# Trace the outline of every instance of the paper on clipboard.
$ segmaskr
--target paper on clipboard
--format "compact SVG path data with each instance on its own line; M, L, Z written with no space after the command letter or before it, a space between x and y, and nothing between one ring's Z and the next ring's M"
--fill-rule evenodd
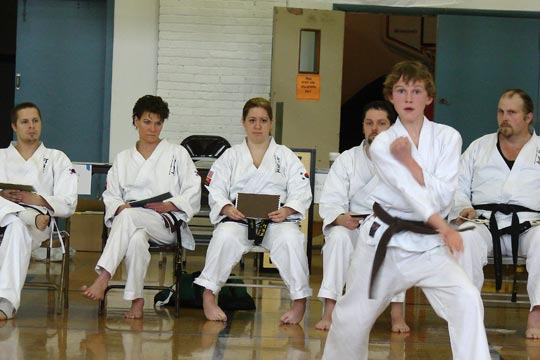
M0 189L5 190L18 190L31 192L35 192L35 190L33 186L31 185L20 184L4 183L0 183Z
M248 218L268 219L268 214L279 209L280 199L279 195L258 194L242 193L238 193L236 201L236 208L241 212Z

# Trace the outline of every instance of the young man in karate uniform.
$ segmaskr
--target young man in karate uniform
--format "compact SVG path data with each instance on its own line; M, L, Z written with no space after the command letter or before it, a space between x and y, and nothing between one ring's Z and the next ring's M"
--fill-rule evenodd
M1 189L0 194L0 226L6 228L0 248L0 320L13 318L20 305L22 288L24 284L32 251L51 235L51 217L69 217L74 213L77 202L77 185L78 179L71 162L62 151L47 148L40 140L42 120L39 108L34 103L20 103L11 112L11 126L17 137L17 141L12 142L8 148L0 150L0 183L32 185L36 192L8 189Z
M326 179L319 203L319 212L323 220L323 232L325 236L325 243L323 249L323 279L318 295L325 303L323 318L314 326L320 330L328 330L331 324L332 314L337 299L343 292L347 270L359 235L359 227L364 218L372 213L373 201L370 194L379 182L369 154L369 147L377 135L391 126L395 121L397 116L391 104L386 101L373 101L364 107L361 118L365 140L361 144L346 151L340 155L332 166ZM391 315L393 332L409 332L410 330L403 317L403 305L405 292L393 299Z
M457 184L461 138L457 131L447 126L431 122L424 115L424 108L434 100L435 92L433 78L425 65L414 61L405 61L395 65L385 81L384 93L393 104L399 116L394 126L377 136L370 148L370 154L381 182L373 192L375 214L366 218L360 228L360 237L347 275L345 295L339 299L335 307L323 359L367 359L370 332L375 320L397 294L413 286L421 287L437 314L447 320L454 359L491 359L483 322L483 305L478 291L452 257L451 253L463 250L460 234L443 219L448 214Z

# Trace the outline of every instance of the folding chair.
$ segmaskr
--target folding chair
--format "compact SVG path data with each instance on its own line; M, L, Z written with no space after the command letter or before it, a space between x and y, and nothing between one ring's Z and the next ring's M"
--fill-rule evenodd
M219 158L226 149L231 147L230 143L224 138L220 136L214 135L191 135L184 139L181 143L182 146L184 146L192 158Z
M62 314L62 310L69 307L68 297L69 287L69 260L70 236L68 232L63 230L58 233L56 231L52 238L46 240L41 244L41 248L46 248L47 253L45 262L50 265L51 259L51 253L53 248L62 248L61 270L57 280L51 279L50 266L47 266L46 269L46 278L52 280L48 282L39 282L29 281L25 282L25 287L32 288L46 288L55 290L57 294L56 306L58 315Z
M486 291L489 287L489 283L495 283L495 278L490 276L488 267L484 267L484 272L486 275L483 288L481 294L482 298L485 303L504 303L506 304L511 303L513 278L513 272L505 271L503 273L503 285L500 292L495 292L493 284L493 291ZM527 273L525 269L526 258L519 255L517 264L518 266L517 270L518 274L523 273L523 276L517 276L522 278L517 280L518 289L522 290L527 288ZM512 256L503 256L502 262L503 264L503 269L507 270L513 268ZM517 301L514 303L521 304L529 304L528 293L517 293ZM488 265L494 265L494 258L490 255L488 258ZM512 279L508 279L508 275L512 275Z
M231 283L227 282L224 286L237 287L266 288L270 288L283 289L287 290L287 287L283 281L280 276L263 276L259 275L253 276L239 275L241 276L230 276L229 279L236 279L246 281L250 281L250 283ZM262 246L257 245L250 249L249 253L255 253L255 263L254 265L257 272L259 272L260 268L259 263L262 254L270 252ZM240 265L241 269L244 269L244 263L242 258ZM268 284L263 284L262 281L268 281ZM279 282L277 284L272 282Z
M54 231L52 238L47 239L43 241L40 247L42 248L46 248L46 257L44 261L47 265L46 267L45 278L49 281L26 281L23 287L30 288L40 288L51 289L57 292L55 304L56 306L56 314L61 315L64 308L68 309L69 271L69 259L70 237L68 231L63 230L61 231ZM54 248L62 248L62 254L60 276L52 275L50 271L51 255ZM2 242L3 238L3 228L0 237L0 243ZM55 225L55 221L54 218L51 224Z
M174 253L173 273L173 277L175 280L175 317L179 317L180 307L180 286L183 262L183 249L180 241L175 242L174 244L166 245L158 245L150 241L150 245L149 249L150 253ZM125 284L113 284L108 286L105 292L103 300L99 301L99 305L98 314L101 315L105 312L107 293L112 289L125 289ZM144 290L165 290L170 289L170 286L160 285L144 285ZM159 263L160 268L166 265L166 258L162 258ZM105 247L105 241L102 246Z

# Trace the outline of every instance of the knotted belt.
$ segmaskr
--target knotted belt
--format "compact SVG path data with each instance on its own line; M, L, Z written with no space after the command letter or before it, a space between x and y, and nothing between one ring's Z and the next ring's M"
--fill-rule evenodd
M489 230L491 234L493 243L493 249L494 265L496 285L496 290L499 291L502 286L502 254L500 237L508 233L511 237L512 256L514 273L513 287L511 301L516 303L517 297L517 263L519 244L519 238L521 233L529 229L532 225L528 221L520 223L517 213L522 212L540 212L523 206L517 205L492 203L488 204L472 205L476 209L492 211L489 221ZM495 214L500 212L506 215L512 214L512 221L510 226L499 230Z
M177 241L180 245L182 244L181 233L181 227L183 223L183 221L176 218L172 212L168 212L166 213L160 213L164 222L166 228L170 229L171 232L176 232L177 237Z
M385 223L389 226L382 235L377 247L373 264L370 282L369 293L369 298L372 299L372 288L379 270L383 262L386 255L388 243L395 234L406 231L426 235L434 235L440 233L429 224L419 221L413 221L401 219L397 217L394 217L387 213L379 204L375 202L373 207L375 215L381 219ZM471 230L474 227L469 227L456 230L460 232Z
M254 245L260 245L262 242L269 224L273 222L268 219L262 219L257 222L257 219L250 218L243 220L234 220L227 217L220 222L235 222L249 225L248 226L248 239L254 241Z
M376 201L373 206L374 214L389 226L382 235L377 247L373 264L372 269L369 290L369 298L373 300L372 291L373 285L387 252L387 246L393 236L398 233L406 231L420 234L429 235L438 234L438 231L426 223L419 221L412 221L401 219L397 217L394 217L387 213Z

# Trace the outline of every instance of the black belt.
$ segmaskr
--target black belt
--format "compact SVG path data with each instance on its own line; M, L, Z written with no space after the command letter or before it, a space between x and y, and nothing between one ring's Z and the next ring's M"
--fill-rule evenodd
M266 233L268 226L272 221L268 219L261 219L257 224L257 219L249 218L245 220L234 220L227 217L220 222L235 222L249 225L248 226L248 240L254 240L254 245L260 245L262 242Z
M476 209L492 211L489 221L489 230L491 234L493 243L493 250L496 290L500 290L502 286L502 262L501 235L509 234L511 237L512 255L514 274L513 288L511 301L516 303L517 297L517 263L519 244L519 238L521 233L529 229L531 226L530 222L519 223L519 218L517 213L522 212L540 212L523 206L517 205L492 203L488 204L472 205ZM500 212L506 215L512 214L512 221L510 226L499 230L495 214Z
M385 258L387 250L387 246L393 235L405 231L427 235L431 235L438 234L438 231L426 223L419 221L412 221L401 219L397 217L394 217L387 213L376 201L373 206L374 214L389 226L382 235L376 250L371 275L369 290L369 298L373 300L372 292L372 288L379 270Z
M182 220L177 219L172 212L168 212L166 213L160 213L164 222L166 228L169 228L171 232L176 232L177 234L177 241L181 246L182 244L181 233Z

